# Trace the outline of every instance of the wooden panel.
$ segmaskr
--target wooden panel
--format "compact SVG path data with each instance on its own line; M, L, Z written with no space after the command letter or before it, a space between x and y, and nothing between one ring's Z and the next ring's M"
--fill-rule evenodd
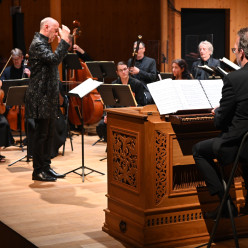
M131 56L133 48L133 42L137 40L137 35L142 34L144 43L148 40L160 40L160 0L151 1L149 0L132 0L122 1L108 0L104 1L98 0L91 0L87 1L75 0L72 5L70 0L62 0L62 22L72 28L72 21L76 19L80 20L82 33L80 38L78 40L78 44L88 52L94 60L112 60L116 62L122 60L126 61Z

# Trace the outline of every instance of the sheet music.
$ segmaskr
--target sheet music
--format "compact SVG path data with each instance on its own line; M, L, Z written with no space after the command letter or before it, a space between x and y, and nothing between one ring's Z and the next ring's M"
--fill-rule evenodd
M240 69L240 66L237 65L231 61L224 57L222 59L218 59L221 61L233 68L233 69L238 70Z
M96 88L100 85L104 83L94 80L90 78L89 78L67 93L74 95L75 95L81 98L83 97Z
M219 106L219 102L222 96L222 91L223 83L222 79L217 79L219 80L200 80L201 83L204 89L211 104L213 108L217 106Z
M164 114L176 112L178 109L183 107L183 105L180 100L177 96L177 93L175 88L172 83L172 79L165 79L160 81L148 84L147 85L150 92L158 109L160 113L160 114Z
M178 94L180 94L180 98L182 102L184 107L183 109L197 109L201 108L203 109L207 108L211 108L211 106L198 80L174 80L174 85L176 88Z
M176 80L167 79L153 83L147 85L152 96L159 111L161 115L166 114L173 113L179 110L201 109L205 109L212 108L211 103L215 107L219 101L221 97L221 91L223 83L222 80L202 80L204 86L202 87L199 80ZM203 87L204 87L205 91L204 93ZM209 101L206 95L208 95Z

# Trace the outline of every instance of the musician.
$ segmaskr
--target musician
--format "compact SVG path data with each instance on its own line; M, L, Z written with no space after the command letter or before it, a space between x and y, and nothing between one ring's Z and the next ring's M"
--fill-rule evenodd
M153 103L153 100L148 89L147 84L152 83L150 82L155 82L157 78L157 74L156 63L155 59L145 56L145 45L142 41L139 44L138 54L137 52L137 58L135 62L135 66L130 68L132 59L131 57L128 61L128 63L129 71L132 76L133 77L139 80L143 83L144 88L144 92L146 99L146 104ZM134 50L135 50L137 46L137 42L138 41L134 42Z
M206 41L201 41L198 46L199 51L200 55L200 59L199 59L192 64L192 67L191 72L194 78L197 79L204 80L209 79L210 74L197 66L200 66L207 65L210 67L215 67L220 66L220 61L212 57L214 48L213 47L213 46L209 41L205 40Z
M70 31L68 27L62 25L62 30L59 26L59 24L55 19L48 17L42 20L40 24L40 32L35 34L29 49L29 59L31 71L29 86L26 93L26 116L29 118L34 118L35 122L33 157L33 166L34 170L32 176L32 180L45 181L56 181L56 179L64 177L64 175L58 174L50 167L51 161L51 144L53 136L55 119L57 118L59 109L59 81L58 66L66 55L69 47L69 37ZM60 41L55 51L53 53L50 43L60 34Z
M211 195L218 195L221 202L224 194L223 186L215 167L214 159L217 158L221 166L225 166L234 162L235 156L243 136L248 130L248 50L248 27L239 30L233 51L234 51L238 64L242 67L241 69L230 73L224 78L224 85L222 91L222 97L220 101L220 106L212 110L213 115L214 113L214 122L216 127L221 130L221 134L215 138L199 142L193 148L193 155L197 166L204 177L207 186ZM246 189L248 189L247 163L248 161L247 147L241 155L243 174ZM205 214L205 218L211 218L215 219L217 214L217 210ZM229 217L227 204L224 204L223 217ZM232 210L235 217L237 214L237 209L232 202ZM245 207L242 211L248 212L248 201L246 196L246 203Z
M73 51L77 54L79 59L83 60L83 62L90 61L92 61L92 59L88 53L79 46L77 44L73 44L73 35L70 35L69 38L69 42L70 46L68 50L68 51L72 52ZM64 60L62 63L62 75L63 81L64 81L68 80L67 76L66 67L64 63Z
M23 54L21 50L17 48L15 48L11 50L11 54L13 63L13 65L6 67L2 74L0 79L1 81L4 80L14 79L29 78L30 76L30 72L29 68L24 65L23 62L23 58L24 58Z
M193 79L193 77L190 73L188 69L188 67L187 62L183 59L176 59L172 61L172 79L174 80L189 79Z
M77 51L76 52L79 58L85 62L88 61L92 61L92 59L86 51L81 48L81 47L76 44L74 44L73 47L73 51Z
M117 63L116 71L118 78L111 83L114 84L122 84L126 85L129 84L133 93L134 93L136 101L139 106L144 106L145 104L144 88L142 83L138 80L129 76L129 71L127 65L128 64L123 61L121 61ZM105 117L101 120L96 128L97 133L99 137L104 139L104 141L107 141L107 130L106 126L107 122L107 116L105 115L103 116Z
M9 124L7 120L4 115L0 114L0 152L2 147L6 147L10 146L14 144L14 140L12 135L11 132ZM4 156L0 154L0 162L5 162L5 156Z

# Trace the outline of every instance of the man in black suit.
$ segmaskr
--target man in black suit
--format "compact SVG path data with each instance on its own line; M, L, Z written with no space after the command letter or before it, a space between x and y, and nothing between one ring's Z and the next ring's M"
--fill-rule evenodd
M145 56L145 44L142 42L139 43L139 48L137 54L137 58L133 67L131 64L132 58L129 59L127 64L128 64L130 75L141 82L142 82L144 89L144 91L146 102L145 104L149 104L153 103L153 100L149 91L147 84L152 83L150 82L155 82L157 78L157 74L156 63L155 59ZM134 50L136 50L137 45L137 41L135 42L134 43Z
M199 47L198 45L200 55L200 59L194 62L192 65L191 73L195 79L205 80L209 79L210 74L197 66L201 66L206 65L210 67L215 67L220 66L220 61L212 57L213 52L213 48L212 44L208 41L205 40L205 41L200 42Z
M224 193L223 185L218 175L214 161L215 157L222 167L234 162L235 156L243 136L248 130L248 50L248 27L241 29L238 33L237 38L233 49L231 50L235 53L238 64L242 67L241 69L230 73L223 79L224 83L222 91L222 97L220 101L220 106L212 110L214 117L214 122L216 127L221 130L221 134L215 138L199 142L193 148L193 154L196 164L201 172L211 195L217 195L222 200ZM242 163L243 175L246 189L248 189L247 167L248 155L244 148L244 152L241 157ZM205 218L215 218L217 214L217 210L205 214ZM229 217L228 212L227 205L225 203L222 216ZM233 215L237 215L237 210L233 203L232 206ZM248 210L248 201L246 201L245 207L242 211Z

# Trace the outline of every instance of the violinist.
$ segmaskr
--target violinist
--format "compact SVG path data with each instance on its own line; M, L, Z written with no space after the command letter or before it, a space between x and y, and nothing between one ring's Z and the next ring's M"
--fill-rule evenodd
M28 78L30 77L30 71L23 63L24 56L21 50L17 48L15 48L11 50L11 53L13 65L6 67L2 74L0 79L1 81L3 80L15 79ZM1 82L0 83L1 85Z
M50 17L45 17L40 24L40 31L35 34L29 49L29 59L31 74L29 85L26 94L26 117L35 119L35 123L33 151L33 169L32 180L45 181L55 181L59 178L63 178L65 175L56 173L51 167L51 148L56 118L58 117L59 109L59 79L58 66L66 55L69 47L69 38L70 32L69 28L63 25L60 29L58 21ZM60 34L59 43L54 53L50 43L58 37Z
M138 50L137 48L137 42L136 40L133 47L135 51L136 49L137 49L137 56L134 66L131 65L132 58L129 59L128 62L129 71L132 76L133 77L139 80L143 83L145 98L146 96L146 104L154 103L153 102L153 100L148 89L147 84L152 83L150 82L155 82L157 78L157 74L156 63L155 59L145 56L145 45L142 41L138 43L140 44L139 45Z

